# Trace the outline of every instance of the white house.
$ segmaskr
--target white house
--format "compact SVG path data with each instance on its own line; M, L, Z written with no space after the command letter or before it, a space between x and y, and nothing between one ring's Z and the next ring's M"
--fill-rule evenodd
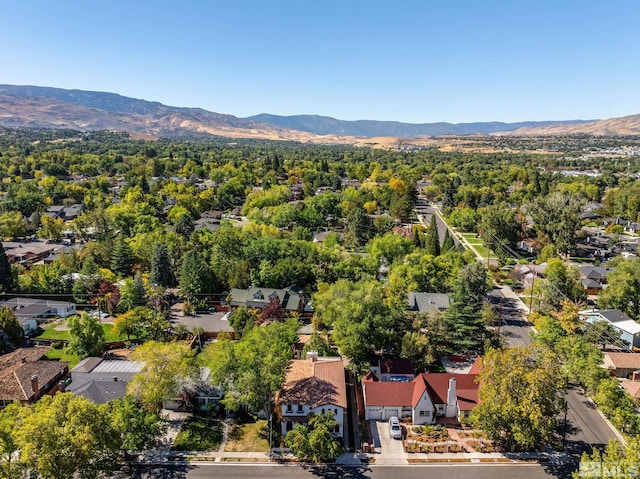
M437 422L438 418L460 418L468 416L473 408L478 404L478 393L479 385L476 381L477 374L422 373L414 378L411 383L377 381L374 376L369 375L363 379L363 387L365 407L365 419L372 420L388 420L391 416L403 417L410 416L414 424L432 424Z
M620 338L628 343L628 349L640 348L640 324L619 310L604 310L592 309L579 312L580 318L590 323L598 321L605 321L622 334Z
M0 301L0 308L7 307L11 309L15 314L16 318L23 328L26 334L28 334L36 330L39 324L44 322L49 318L57 316L65 318L76 313L76 307L74 303L30 298L17 297L4 301Z
M344 363L341 358L329 357L318 357L316 353L309 353L308 358L304 360L292 360L285 380L285 384L279 394L278 403L280 407L282 431L283 435L292 430L295 423L306 422L309 413L320 414L332 413L338 425L332 434L337 437L343 437L344 434L347 404Z

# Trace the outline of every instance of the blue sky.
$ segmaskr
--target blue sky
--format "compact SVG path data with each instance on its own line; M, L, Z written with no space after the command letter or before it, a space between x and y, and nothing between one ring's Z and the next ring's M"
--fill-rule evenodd
M0 0L0 83L23 84L113 92L176 106L195 106L243 117L264 112L283 115L320 114L348 120L365 119L423 122L519 121L606 118L640 113L640 3L636 0L423 0L419 1L335 0L243 0L177 1L98 0L32 1Z

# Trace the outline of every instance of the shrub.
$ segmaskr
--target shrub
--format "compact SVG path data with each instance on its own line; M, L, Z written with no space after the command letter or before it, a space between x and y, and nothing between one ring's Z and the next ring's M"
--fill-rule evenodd
M56 341L51 344L52 349L56 349L58 350L63 348L63 343L59 341Z

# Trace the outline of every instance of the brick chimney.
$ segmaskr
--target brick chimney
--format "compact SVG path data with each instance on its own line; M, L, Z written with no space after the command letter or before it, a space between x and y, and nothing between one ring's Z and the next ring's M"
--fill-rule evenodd
M311 360L312 362L316 362L318 359L318 352L316 351L308 351L306 355L307 360Z
M37 375L33 375L32 377L31 375L31 384L33 392L37 394L39 390L38 383L38 377Z

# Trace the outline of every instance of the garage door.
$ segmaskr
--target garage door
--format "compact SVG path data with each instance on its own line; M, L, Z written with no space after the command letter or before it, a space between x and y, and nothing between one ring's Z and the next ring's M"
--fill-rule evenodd
M394 416L396 417L400 417L400 412L401 412L400 408L384 408L383 416L382 418L383 420L387 420Z
M367 418L371 420L382 420L383 418L383 409L381 408L367 408Z

